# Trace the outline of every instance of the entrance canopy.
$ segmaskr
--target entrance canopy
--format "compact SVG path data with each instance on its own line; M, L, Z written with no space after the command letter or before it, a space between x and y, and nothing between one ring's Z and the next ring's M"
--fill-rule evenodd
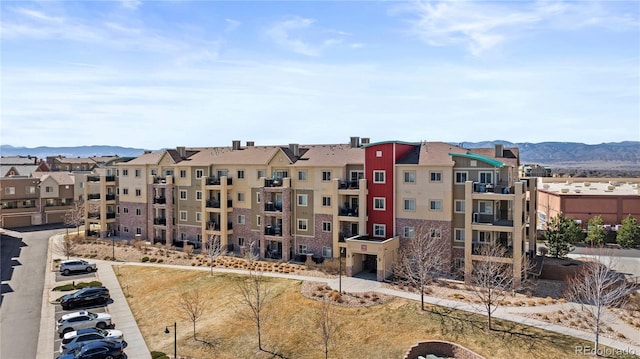
M364 270L370 270L375 269L377 281L382 281L392 274L392 266L397 257L397 254L400 242L399 237L394 237L384 240L370 240L368 235L360 235L346 239L346 272L349 277L359 273ZM375 255L375 261L372 260Z

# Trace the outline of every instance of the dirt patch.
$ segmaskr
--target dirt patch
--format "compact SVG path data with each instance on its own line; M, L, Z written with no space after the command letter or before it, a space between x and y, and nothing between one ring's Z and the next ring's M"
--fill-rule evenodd
M355 293L343 292L341 293L336 290L332 289L324 283L318 282L303 282L301 286L301 294L308 298L320 301L328 299L334 304L344 307L366 307L385 303L393 299L394 297L373 292Z

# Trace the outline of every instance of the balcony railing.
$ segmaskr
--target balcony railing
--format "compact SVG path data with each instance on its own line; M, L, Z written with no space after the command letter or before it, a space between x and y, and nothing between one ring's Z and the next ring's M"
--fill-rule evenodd
M107 201L114 200L116 199L116 195L114 194L106 194L106 197L105 197Z
M276 212L281 212L282 210L282 206L280 203L266 202L265 205L265 211Z
M96 212L92 212L94 213L88 213L88 218L91 219L100 219L100 214Z
M156 184L167 184L167 180L166 177L154 177L154 179L153 183Z
M206 201L206 207L209 208L220 208L221 204L219 200L214 199L210 199Z
M100 176L87 176L87 182L99 182L100 180Z
M345 242L346 238L350 238L356 235L350 232L346 232L342 231L339 233L339 242Z
M217 222L213 221L209 221L208 223L207 221L207 230L218 231L222 230L221 229L220 224ZM228 222L227 224L227 228L228 230L232 230L233 229L233 225L232 222Z
M115 182L116 177L113 175L107 175L106 177L105 175L105 180L108 182Z
M265 235L278 236L282 236L282 228L279 226L266 225L264 233Z
M358 215L358 208L356 207L348 207L344 206L339 208L339 216L353 216L357 217Z
M491 183L487 183L473 182L473 193L491 193L506 194L513 193L512 189L508 185L507 183L502 182L495 184Z
M359 181L355 180L340 180L339 182L339 186L338 188L342 190L355 189L359 189Z
M507 258L513 258L513 247L506 247L501 245L497 245L501 248L499 249L493 249L489 252L494 255L498 255L498 257ZM490 243L485 243L473 242L472 245L472 255L486 255L487 251L485 250Z
M95 200L100 199L100 194L98 193L91 193L87 195L87 199L90 200Z
M283 184L283 180L279 178L271 179L269 179L265 178L265 182L264 186L267 187L281 187Z
M208 177L206 180L206 185L221 185L221 179L216 177ZM232 185L232 178L228 177L227 178L227 182L226 180L227 185Z
M156 204L166 204L166 197L162 196L163 197L156 197L153 199L153 203Z
M473 213L472 223L477 224L489 224L499 226L513 226L513 220L509 220L508 218L502 216L495 218L493 214Z
M109 212L111 213L107 213L106 216L107 219L112 219L116 217L116 213L114 212Z
M157 217L159 218L154 218L154 225L166 225L167 222L166 218L162 217Z

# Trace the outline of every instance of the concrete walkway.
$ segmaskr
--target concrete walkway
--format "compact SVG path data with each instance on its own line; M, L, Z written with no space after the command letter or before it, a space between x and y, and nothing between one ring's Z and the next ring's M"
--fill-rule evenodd
M98 273L101 281L110 289L114 303L108 306L108 310L113 316L118 329L123 330L130 345L125 351L130 358L149 358L150 354L142 337L120 287L113 269L113 265L150 266L185 270L210 271L210 267L200 267L132 262L112 262L96 260L99 269ZM530 307L498 307L493 315L494 317L539 328L550 331L571 336L593 342L595 336L591 333L570 328L527 317L529 313L550 313L562 309L568 309L568 304L557 304L553 305ZM352 277L342 276L341 281L342 291L354 293L373 292L404 298L411 300L420 301L420 294L386 288L380 282ZM635 342L632 344L600 336L600 343L609 347L630 353L640 355L640 331L619 320L615 324L615 328ZM479 305L465 302L428 296L424 296L425 303L442 306L464 311L484 315L484 311ZM304 281L309 281L325 283L333 289L339 289L341 279L265 272L265 276ZM247 274L246 270L220 268L213 268L213 272L224 273ZM51 323L43 333L53 333L54 324L53 319ZM53 349L53 335L48 341L49 348ZM53 318L53 314L45 316L43 311L43 318L48 317ZM48 306L52 311L54 307L47 302ZM46 359L52 356L41 356ZM47 284L44 291L47 292Z

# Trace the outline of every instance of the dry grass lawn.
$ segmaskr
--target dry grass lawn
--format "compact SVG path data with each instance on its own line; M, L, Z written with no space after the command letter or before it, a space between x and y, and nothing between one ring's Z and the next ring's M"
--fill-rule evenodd
M255 324L240 320L237 311L247 309L238 305L239 295L235 284L243 277L218 273L213 276L206 272L168 269L159 267L123 266L116 267L116 272L137 322L150 350L173 353L173 334L164 334L165 326L178 322L178 355L192 358L270 358L274 356L258 351ZM578 358L574 348L578 345L590 345L590 343L573 338L511 323L498 322L497 326L504 331L485 333L484 329L484 317L433 307L433 311L421 312L417 302L397 298L383 304L366 307L334 307L340 328L329 354L330 358L401 358L410 346L421 340L438 339L456 342L488 358ZM324 358L323 348L316 325L312 319L321 302L300 295L300 281L265 278L272 290L273 298L268 309L269 316L263 327L263 346L287 358ZM197 336L213 344L205 345L192 339L192 325L179 311L180 292L202 287L209 303L203 317L197 324Z

